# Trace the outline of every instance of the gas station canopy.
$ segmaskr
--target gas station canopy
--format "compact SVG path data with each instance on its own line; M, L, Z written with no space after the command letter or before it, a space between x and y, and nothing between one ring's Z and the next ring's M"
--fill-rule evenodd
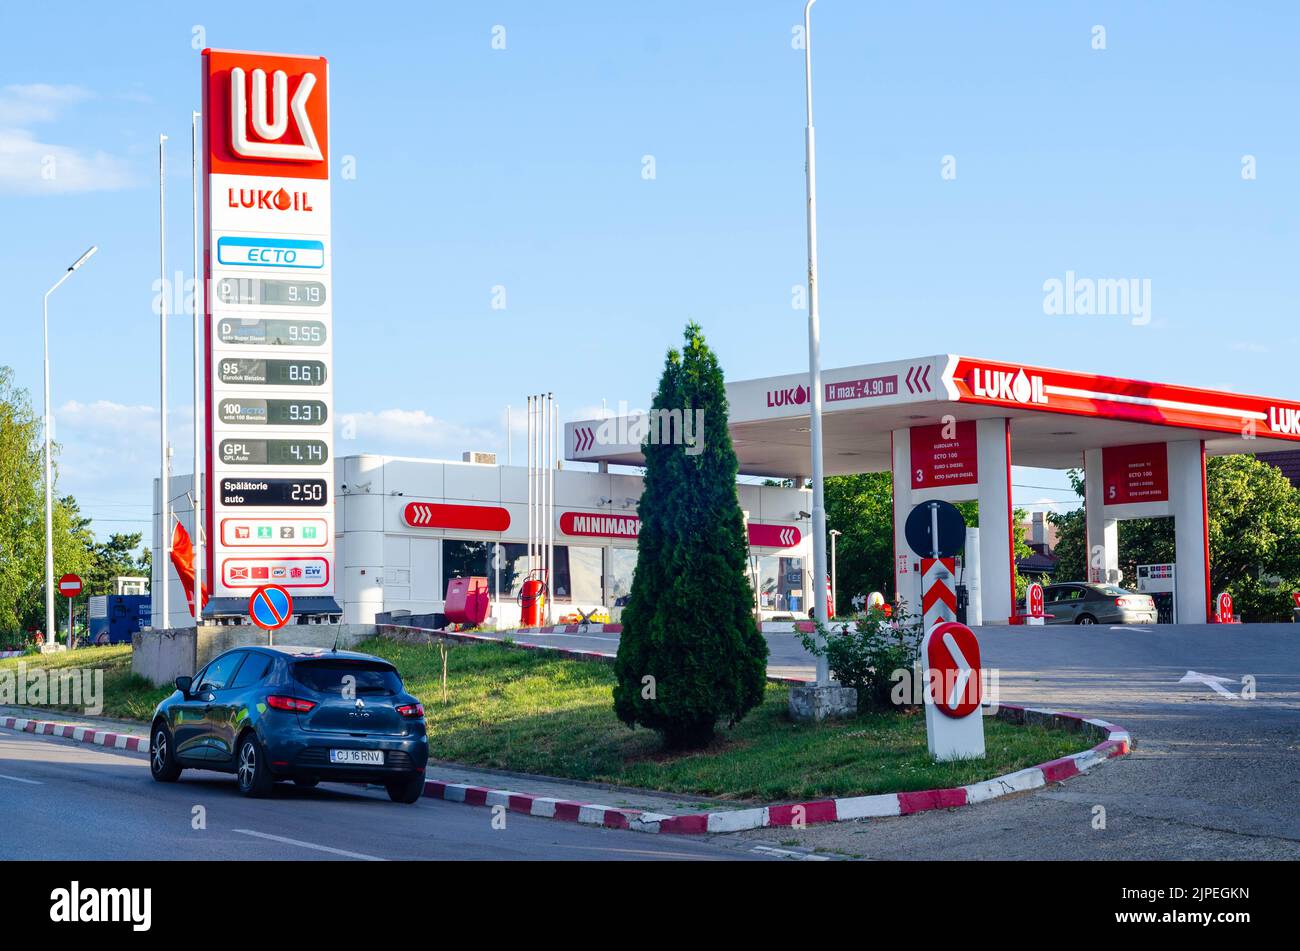
M915 506L933 500L976 500L979 513L978 544L966 546L968 560L979 559L980 591L970 600L975 616L1001 624L1018 615L1011 466L1084 470L1089 582L1119 581L1118 521L1134 518L1173 517L1176 549L1176 615L1186 622L1203 623L1211 614L1207 454L1257 453L1290 449L1300 442L1300 402L944 355L827 370L823 374L824 469L827 474L891 471L896 591L911 604L925 603L918 583L927 568L903 537L903 525ZM801 479L810 473L810 395L806 373L728 383L729 427L742 474ZM672 415L635 414L566 424L566 458L575 461L643 465L642 443L674 438ZM698 422L693 430L678 410L676 439L699 437Z
M946 354L928 357L824 370L823 424L826 474L847 474L891 469L891 435L897 431L948 422L998 418L1010 419L1012 465L1059 469L1082 468L1085 450L1176 440L1204 440L1207 454L1256 453L1293 449L1300 445L1300 402L1007 363ZM805 475L810 471L810 397L806 372L728 383L729 426L742 474L783 478ZM636 415L574 422L566 425L566 459L643 466Z

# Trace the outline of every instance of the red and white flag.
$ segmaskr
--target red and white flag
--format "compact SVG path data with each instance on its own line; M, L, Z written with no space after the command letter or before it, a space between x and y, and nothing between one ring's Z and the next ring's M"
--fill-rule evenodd
M182 524L178 520L174 527L171 549L171 561L184 588L190 613L194 616L194 593L195 579L194 562L195 554L191 538ZM205 608L210 598L208 585L203 586L202 601Z

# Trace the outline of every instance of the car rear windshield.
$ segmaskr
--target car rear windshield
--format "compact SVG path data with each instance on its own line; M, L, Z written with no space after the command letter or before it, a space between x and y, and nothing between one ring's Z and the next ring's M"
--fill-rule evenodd
M1123 596L1134 593L1113 585L1105 585L1098 588L1102 594L1109 596Z
M378 662L338 660L321 660L299 661L292 665L293 676L301 683L318 692L343 694L344 678L349 675L355 678L355 690L358 695L393 695L402 692L402 681L393 667Z

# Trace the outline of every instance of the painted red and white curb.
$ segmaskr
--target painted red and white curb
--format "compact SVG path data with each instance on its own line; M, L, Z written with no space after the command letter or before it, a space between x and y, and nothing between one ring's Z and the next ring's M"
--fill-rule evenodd
M621 634L623 625L616 623L608 623L594 622L587 624L573 623L503 630L499 633L506 635L529 634Z
M1016 724L1061 727L1104 738L1090 749L981 782L954 788L837 798L681 815L663 814L427 778L424 796L476 806L501 807L511 812L562 821L649 833L697 834L738 832L768 827L787 827L907 815L925 811L967 806L1042 787L1079 775L1132 750L1132 739L1127 730L1110 722L1080 714L1003 704L995 715ZM60 736L82 742L145 754L149 753L149 738L16 717L0 717L0 727L38 734Z
M101 746L134 752L149 753L149 738L127 734L47 721L3 715L0 719L0 727L21 732L56 736Z
M1131 735L1120 726L1078 714L1002 704L996 715L1011 722L1071 728L1105 738L1090 749L982 782L954 788L842 798L681 815L669 815L538 796L513 791L431 780L426 783L425 796L474 805L506 807L509 811L579 823L644 832L685 834L728 833L768 827L793 826L907 815L923 811L971 805L1014 793L1031 790L1078 775L1131 750Z

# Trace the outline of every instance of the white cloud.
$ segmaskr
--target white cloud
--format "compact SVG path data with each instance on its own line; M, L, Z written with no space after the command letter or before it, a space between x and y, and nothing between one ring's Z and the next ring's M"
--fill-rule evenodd
M81 87L69 85L28 84L0 87L0 193L19 194L55 194L122 189L136 184L132 168L126 161L99 150L89 150L45 141L27 127L31 124L56 121L67 108L93 98L91 93Z
M434 417L424 411L394 408L377 411L347 413L340 416L335 449L337 456L362 452L399 455L408 454L428 454L447 459L459 459L463 450L494 450L503 444L503 428L467 425Z
M0 88L0 125L26 125L30 123L53 121L67 107L84 101L92 97L90 92L81 87L73 85L27 84L23 85L10 85Z

